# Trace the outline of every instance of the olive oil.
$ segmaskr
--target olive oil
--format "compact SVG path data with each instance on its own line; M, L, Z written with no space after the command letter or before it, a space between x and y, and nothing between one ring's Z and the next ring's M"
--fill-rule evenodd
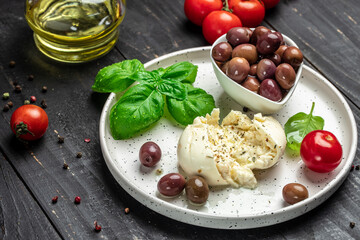
M34 32L34 40L39 50L47 56L58 61L76 63L89 61L102 56L111 50L115 44L119 36L119 25L123 20L125 13L125 0L26 0L26 18L29 25Z

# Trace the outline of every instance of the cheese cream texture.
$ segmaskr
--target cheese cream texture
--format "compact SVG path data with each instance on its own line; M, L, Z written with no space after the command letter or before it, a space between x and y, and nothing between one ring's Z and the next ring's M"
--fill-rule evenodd
M179 139L177 152L178 162L180 166L188 176L199 175L205 178L208 184L212 186L230 185L234 187L256 188L257 181L252 170L257 169L266 169L271 167L278 162L280 158L283 154L286 146L286 139L284 131L279 122L272 117L268 116L262 116L261 113L255 114L253 121L246 115L238 111L231 111L223 120L221 125L219 125L219 109L214 109L211 114L204 117L197 117L192 124L187 126Z

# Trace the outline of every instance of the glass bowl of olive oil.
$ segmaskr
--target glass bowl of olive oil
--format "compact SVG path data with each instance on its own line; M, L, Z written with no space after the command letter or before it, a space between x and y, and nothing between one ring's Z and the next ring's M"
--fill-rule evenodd
M72 63L78 63L90 61L98 58L109 52L114 46L119 36L119 26L123 19L125 14L126 0L26 0L26 19L29 25L34 32L34 37L35 43L38 49L47 56L58 61Z

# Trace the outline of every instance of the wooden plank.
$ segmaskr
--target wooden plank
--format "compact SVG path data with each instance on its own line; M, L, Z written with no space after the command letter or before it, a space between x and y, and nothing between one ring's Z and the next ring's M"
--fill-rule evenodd
M305 4L300 1L281 1L279 5L272 10L267 12L266 19L274 28L292 38L299 46L306 58L344 94L359 107L360 105L360 82L359 78L360 72L358 65L360 61L360 19L358 2L354 0L348 0L342 1L331 0L327 1L315 1Z
M1 153L0 156L0 239L61 239L59 235L54 228L38 204L33 198L25 186L16 174L8 162Z

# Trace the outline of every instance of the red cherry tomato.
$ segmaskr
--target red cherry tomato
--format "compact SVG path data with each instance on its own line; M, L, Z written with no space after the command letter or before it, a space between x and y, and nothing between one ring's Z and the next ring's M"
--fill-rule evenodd
M11 117L10 126L13 132L21 139L30 141L38 139L42 137L46 131L48 126L48 117L45 111L41 108L35 105L30 104L24 105L15 110Z
M262 0L263 4L264 2L265 9L269 9L274 7L281 1L279 0Z
M304 138L301 144L300 150L300 154L302 159L307 167L311 170L316 172L323 173L329 172L333 170L340 164L342 157L342 148L339 142L335 136L330 132L323 130L316 130L307 134Z
M211 44L218 38L229 31L231 28L236 27L241 27L242 25L241 20L235 15L229 12L221 10L222 11L214 11L207 15L204 20L202 25L203 35L207 41Z
M221 0L185 0L184 6L184 10L185 14L190 21L199 26L201 26L204 19L210 12L217 10L221 10L223 6L223 4Z
M265 8L261 0L228 0L228 2L229 8L233 10L233 13L239 17L244 27L257 27L263 20L265 16Z

